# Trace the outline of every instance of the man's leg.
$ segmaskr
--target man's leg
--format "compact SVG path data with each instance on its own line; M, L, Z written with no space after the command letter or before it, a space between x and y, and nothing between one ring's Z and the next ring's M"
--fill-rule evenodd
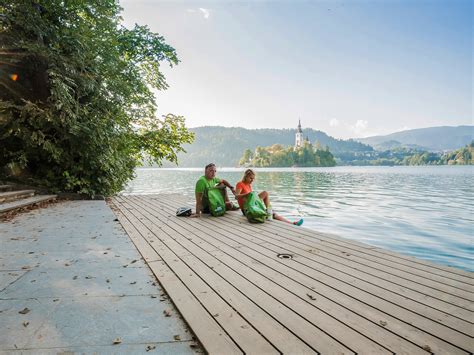
M227 189L225 188L221 190L223 194L224 199L226 208L226 210L235 210L240 209L234 205L230 200L228 196Z

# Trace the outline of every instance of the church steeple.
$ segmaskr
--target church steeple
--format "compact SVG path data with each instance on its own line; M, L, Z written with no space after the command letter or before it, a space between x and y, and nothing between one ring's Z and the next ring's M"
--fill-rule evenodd
M300 119L299 118L299 122L297 127L297 131L295 135L295 148L299 148L302 147L303 143L303 133L302 131Z

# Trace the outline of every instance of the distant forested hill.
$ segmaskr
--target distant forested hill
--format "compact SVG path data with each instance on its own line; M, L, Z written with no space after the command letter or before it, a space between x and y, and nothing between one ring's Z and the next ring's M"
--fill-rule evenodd
M248 129L236 127L231 128L215 126L207 126L189 129L196 134L194 144L183 146L188 153L182 153L178 155L179 167L202 167L210 162L214 162L219 166L233 167L237 165L245 149L249 149L253 150L258 146L266 147L275 144L290 145L294 145L295 139L295 129ZM372 147L353 140L342 140L331 137L323 132L310 129L303 129L303 136L308 138L311 143L319 142L323 147L327 145L334 156L337 157L339 153L354 152L360 152L373 151ZM168 167L175 166L167 164Z
M458 126L456 127L443 126L439 127L434 127L410 130L398 132L383 136L375 136L356 140L363 143L368 144L379 150L391 149L402 146L407 147L417 147L432 151L438 151L455 150L467 145L473 140L474 126Z

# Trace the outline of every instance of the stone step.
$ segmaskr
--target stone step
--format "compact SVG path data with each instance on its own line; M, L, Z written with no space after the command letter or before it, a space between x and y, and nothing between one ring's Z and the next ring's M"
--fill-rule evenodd
M13 190L13 185L0 184L0 192L4 192Z
M21 199L34 196L35 192L35 190L18 190L20 191L15 191L1 192L0 195L0 203L1 203L18 200Z
M36 195L36 196L25 198L18 200L10 202L0 204L0 214L2 214L13 210L30 206L34 205L38 203L53 200L57 198L57 195Z

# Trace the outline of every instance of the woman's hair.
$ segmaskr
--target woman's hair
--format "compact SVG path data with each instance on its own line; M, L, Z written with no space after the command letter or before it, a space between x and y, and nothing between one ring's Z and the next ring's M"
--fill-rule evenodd
M255 176L255 172L251 169L247 169L246 171L245 169L244 175L242 179L242 182L245 182L245 180L248 176L253 175Z

